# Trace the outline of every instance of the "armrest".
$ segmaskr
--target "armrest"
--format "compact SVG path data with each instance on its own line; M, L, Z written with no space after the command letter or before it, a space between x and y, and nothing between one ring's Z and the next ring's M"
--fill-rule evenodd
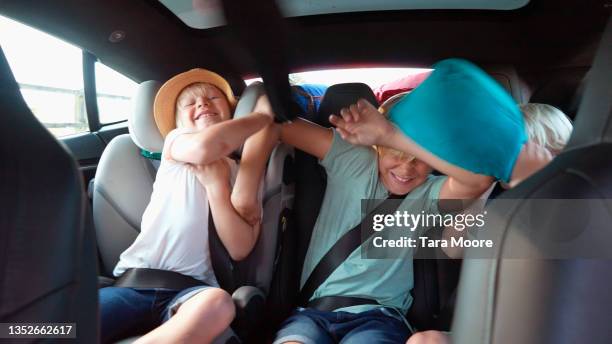
M232 297L236 306L236 316L234 321L232 327L239 337L243 339L249 338L249 335L256 332L259 327L262 320L265 309L266 296L259 288L252 286L243 286L234 291Z
M257 304L261 303L262 306L265 301L266 297L264 293L258 288L253 286L243 286L235 290L232 297L237 308L243 310L253 306Z

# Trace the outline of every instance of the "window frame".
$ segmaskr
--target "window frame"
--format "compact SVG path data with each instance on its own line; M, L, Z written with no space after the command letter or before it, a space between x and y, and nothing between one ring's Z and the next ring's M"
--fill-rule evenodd
M99 119L95 76L95 62L98 60L96 56L87 51L82 50L83 75L84 89L84 97L89 129L91 133L99 131L102 127Z
M96 80L95 63L102 63L95 55L85 50L82 50L83 57L82 60L83 65L84 97L88 121L89 129L92 133L97 132L104 127L126 122L129 120L127 119L105 123L101 123L99 115L98 100L96 84ZM139 82L133 81L137 84Z

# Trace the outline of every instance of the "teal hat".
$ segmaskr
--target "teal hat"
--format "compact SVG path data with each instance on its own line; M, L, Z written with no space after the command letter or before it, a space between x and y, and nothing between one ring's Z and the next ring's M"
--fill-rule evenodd
M514 165L527 138L522 115L514 99L493 79L476 65L461 59L446 59L434 65L434 70L424 82L395 105L390 111L390 119L403 133L429 152L446 161L475 173L492 176L505 182L509 182Z

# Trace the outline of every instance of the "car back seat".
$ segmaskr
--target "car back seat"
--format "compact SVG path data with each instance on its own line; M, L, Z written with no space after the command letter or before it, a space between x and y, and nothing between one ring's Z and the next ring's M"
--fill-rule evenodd
M121 253L132 243L139 233L142 214L149 201L158 165L159 154L163 146L163 140L153 119L153 100L161 84L156 81L147 81L140 84L134 100L134 107L129 122L130 134L117 136L107 146L101 157L96 174L93 193L94 218L100 253L102 258L104 275L110 277ZM213 231L211 231L211 248L214 268L220 284L225 289L232 293L237 306L237 319L233 326L242 337L248 336L260 317L245 313L253 312L253 302L248 308L244 308L250 301L261 304L269 291L277 248L277 240L291 208L293 199L293 187L283 175L292 161L292 149L285 145L280 144L274 149L269 160L265 178L263 227L257 244L247 259L238 263L232 261ZM263 92L263 84L257 83L246 88L236 108L235 117L239 117L250 113L254 107L257 96ZM241 321L246 316L250 321Z

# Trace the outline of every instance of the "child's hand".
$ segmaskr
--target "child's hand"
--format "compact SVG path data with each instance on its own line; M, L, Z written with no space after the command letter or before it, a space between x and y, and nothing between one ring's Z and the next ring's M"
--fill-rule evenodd
M201 184L208 190L214 187L229 187L230 170L227 162L224 157L205 165L190 165L192 170L195 174Z
M231 197L231 202L234 208L243 219L252 226L253 226L261 222L262 208L261 203L259 202L255 193L248 194L241 192L238 188L234 187Z
M253 110L253 112L260 113L268 116L273 119L275 118L275 115L273 111L267 95L263 94L265 95L260 96L257 101Z
M385 137L395 129L384 116L371 104L364 99L360 99L357 103L352 105L348 108L345 108L340 111L340 116L330 115L330 122L336 126L338 132L343 139L353 144L366 145L381 145Z

